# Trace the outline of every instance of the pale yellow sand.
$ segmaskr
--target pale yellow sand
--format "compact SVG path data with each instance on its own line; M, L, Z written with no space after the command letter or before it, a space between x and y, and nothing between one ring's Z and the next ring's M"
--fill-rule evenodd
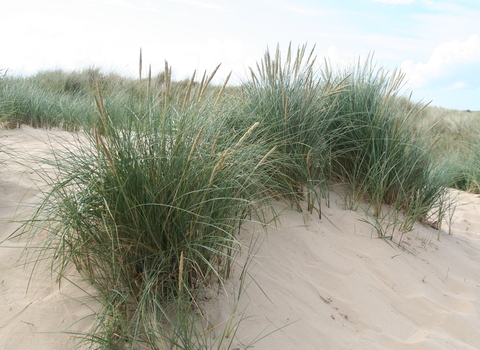
M413 232L409 233L405 245L412 253L391 247L372 233L371 226L359 220L366 218L361 213L341 209L339 198L331 194L331 208L324 208L323 219L319 220L317 214L300 214L296 210L286 209L277 228L270 228L266 236L260 228L250 224L241 232L241 239L248 243L252 233L261 239L248 273L255 279L244 293L237 313L250 317L242 322L234 344L240 349L262 332L266 333L281 328L256 344L254 349L436 349L480 349L480 197L472 194L459 193L460 205L455 212L452 236L442 231L441 240L437 241L438 231L418 224ZM45 275L35 274L28 293L26 293L30 273L21 266L6 269L18 261L22 249L12 249L25 244L25 239L7 241L0 250L0 349L66 349L76 341L60 332L92 312L89 306L77 302L71 297L82 297L82 292L67 283L57 286ZM22 166L9 161L0 167L0 240L5 238L17 225L11 222L19 204L35 203L37 193ZM23 128L22 130L0 131L0 144L39 156L49 152L42 140L48 140L48 135L69 137L67 133ZM215 296L201 305L213 326L228 318L242 271L240 262L227 286L228 293ZM87 330L92 320L87 317L73 327L77 330ZM251 282L253 278L246 276L245 283ZM8 155L0 154L1 159L8 159Z
M59 333L63 331L85 331L92 322L91 318L84 318L92 314L91 308L83 303L85 296L79 289L68 283L62 283L60 287L52 281L46 267L40 267L35 275L31 276L31 266L26 267L21 258L27 239L25 238L8 240L0 246L0 349L11 350L54 349L62 350L70 348L78 342L73 335ZM4 161L0 166L0 242L7 237L20 225L10 220L20 220L26 218L29 212L38 201L39 190L36 186L43 184L34 172L22 165L31 156L35 159L47 156L50 152L50 143L57 147L64 143L62 139L69 138L68 133L56 131L47 132L26 127L21 130L0 130L0 161ZM29 163L35 168L35 161ZM54 137L59 137L57 142Z

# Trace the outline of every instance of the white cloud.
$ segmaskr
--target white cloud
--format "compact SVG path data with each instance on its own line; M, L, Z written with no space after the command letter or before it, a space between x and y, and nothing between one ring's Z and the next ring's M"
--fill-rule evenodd
M456 82L455 82L450 86L446 88L442 89L443 90L457 90L462 89L468 86L467 85L465 82L458 81Z
M174 79L180 80L190 78L195 69L197 78L199 80L206 70L209 75L217 65L222 64L213 82L219 84L223 83L225 77L232 71L237 75L241 75L249 65L253 65L257 58L252 59L248 51L248 47L239 39L229 37L225 38L217 37L212 37L193 43L177 43L170 46L169 49L168 62L173 66Z
M348 65L353 62L357 60L359 56L351 53L346 52L342 52L337 46L333 45L328 48L326 55L327 61L328 59L330 63L340 67L344 65Z
M416 0L373 0L374 2L378 2L388 4L409 4L414 2Z
M183 3L188 5L192 5L217 10L231 12L232 10L228 7L222 4L222 5L217 4L212 2L208 2L199 0L169 0L171 1L179 3Z
M410 83L413 88L421 87L434 82L441 82L446 86L453 86L454 82L463 81L465 86L473 84L479 84L478 77L480 73L480 36L476 35L472 35L467 41L463 41L456 40L444 43L435 48L427 63L409 60L402 63L401 68L406 73Z
M295 4L283 4L282 8L287 11L292 12L306 16L317 17L323 16L331 14L331 11L320 11L316 9L313 8L301 7Z
M156 4L151 1L122 0L121 0L89 0L92 1L101 1L108 5L114 5L137 11L149 11L162 12L164 9L164 7ZM200 0L168 0L171 2L178 3L195 6L216 10L232 12L227 6L221 4L217 4L213 2L209 2Z
M148 1L137 2L133 2L125 0L89 0L89 2L94 4L103 3L107 5L112 5L125 8L129 10L138 11L149 11L160 12L164 9L160 6Z

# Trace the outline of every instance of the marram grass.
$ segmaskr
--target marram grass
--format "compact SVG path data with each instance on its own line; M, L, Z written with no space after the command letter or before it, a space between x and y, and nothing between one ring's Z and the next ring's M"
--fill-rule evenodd
M344 204L351 209L364 208L378 237L400 242L416 221L422 220L440 228L452 205L446 187L454 177L453 166L442 167L432 153L438 150L438 129L421 129L417 123L423 107L410 102L401 95L403 76L399 71L390 72L374 65L372 56L342 70L335 70L328 62L318 63L314 51L302 46L295 52L289 47L285 59L278 48L272 56L269 50L240 87L210 86L216 71L179 82L171 81L171 68L166 62L164 73L143 78L142 60L139 64L139 79L122 79L113 75L106 76L94 69L69 75L62 72L45 72L30 78L0 80L1 114L6 124L12 126L23 123L39 127L59 127L82 131L76 143L68 143L48 161L56 175L43 174L49 183L42 204L20 234L47 232L47 238L37 253L52 260L52 271L61 279L69 265L75 267L96 289L103 308L97 313L95 326L84 336L85 344L96 349L221 349L231 347L237 324L231 319L218 338L209 338L210 330L220 325L199 325L195 300L202 291L229 277L235 258L243 249L235 235L247 219L266 223L264 214L271 199L288 199L300 209L299 201L308 200L308 210L321 212L319 196L327 196L332 184L343 186Z
M332 155L332 143L341 131L330 128L331 123L337 118L329 101L344 88L343 82L335 82L322 79L316 66L316 58L313 50L308 52L306 46L302 46L295 53L290 46L284 59L278 47L273 56L268 49L264 57L255 69L251 69L251 79L242 84L242 105L241 114L232 116L231 124L234 129L243 130L254 121L260 122L260 126L252 136L254 140L263 141L271 145L280 159L284 160L275 171L286 176L284 186L286 194L296 202L303 199L303 186L313 187L323 192L328 188L327 179L329 174ZM313 196L309 201L309 209L313 208Z
M227 128L222 128L222 121L204 113L203 103L210 105L211 99L205 102L200 98L180 112L170 103L163 106L161 114L145 113L134 122L113 117L101 94L96 94L95 99L99 115L99 125L85 132L86 140L67 145L63 153L58 153L51 163L56 170L41 207L30 223L35 224L35 233L39 229L48 233L46 242L38 254L52 258L52 270L61 278L68 266L73 265L97 290L105 302L105 308L98 316L102 323L87 338L103 348L136 348L140 343L156 350L161 339L171 337L179 325L168 320L172 313L185 318L200 289L221 282L230 275L233 258L241 248L235 237L243 222L248 218L256 219L264 208L275 185L266 169L272 153L264 144L247 142L259 123L254 123L244 134L232 138Z
M333 147L332 172L345 186L345 201L350 208L356 208L363 200L368 202L367 214L372 215L378 235L383 238L392 238L378 223L385 222L403 232L409 232L417 220L429 221L432 217L432 212L438 213L435 220L442 221L447 207L451 206L447 193L448 175L438 169L431 154L431 145L428 141L428 133L417 134L412 126L422 109L421 105L408 104L408 109L398 95L403 86L403 74L397 71L390 72L373 64L372 57L368 57L363 63L360 59L357 64L337 73L344 80L348 87L335 96L335 106L338 117L333 124L334 129L342 130Z

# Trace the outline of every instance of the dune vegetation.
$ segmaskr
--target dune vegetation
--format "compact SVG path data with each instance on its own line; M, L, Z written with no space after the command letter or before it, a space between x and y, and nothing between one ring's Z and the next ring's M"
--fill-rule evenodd
M238 323L228 321L221 336L209 338L209 330L217 326L203 323L195 302L204 291L227 280L236 256L248 249L237 242L236 235L243 223L253 221L266 225L278 217L271 203L282 200L301 210L300 202L307 201L309 210L322 216L321 197L328 203L329 191L339 191L345 208L365 211L378 237L399 245L418 220L440 229L454 205L447 187L480 192L480 146L477 129L479 113L442 110L411 101L404 91L404 77L400 71L389 71L376 65L372 56L343 67L318 61L313 51L303 46L295 50L267 52L246 80L237 85L211 85L216 71L179 82L172 81L169 64L158 76L143 76L140 62L138 80L104 73L94 68L78 72L45 71L30 77L11 77L7 74L0 79L0 118L4 128L15 128L25 124L40 128L59 128L73 132L75 140L49 158L38 160L49 169L39 175L46 181L41 202L33 215L14 235L30 235L38 247L35 261L46 260L59 281L72 265L95 289L102 307L97 313L95 327L81 336L83 346L106 349L224 349L231 344ZM36 237L40 231L47 234L39 246Z

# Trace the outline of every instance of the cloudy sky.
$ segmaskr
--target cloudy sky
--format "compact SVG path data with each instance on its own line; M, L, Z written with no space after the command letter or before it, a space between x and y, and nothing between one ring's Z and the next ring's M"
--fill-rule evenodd
M39 70L60 68L70 70L94 66L128 75L134 75L138 70L139 48L143 50L143 63L152 65L153 74L162 71L166 59L172 67L176 80L185 78L195 71L211 70L221 62L220 78L233 71L235 79L240 80L247 68L260 60L267 47L274 49L278 43L284 50L290 41L294 47L305 44L313 47L320 58L327 57L338 62L366 56L373 51L376 63L390 69L401 68L407 75L407 84L416 100L433 101L433 105L447 108L480 110L480 0L474 0L239 0L0 0L1 22L0 69L9 69L9 74L32 74Z

